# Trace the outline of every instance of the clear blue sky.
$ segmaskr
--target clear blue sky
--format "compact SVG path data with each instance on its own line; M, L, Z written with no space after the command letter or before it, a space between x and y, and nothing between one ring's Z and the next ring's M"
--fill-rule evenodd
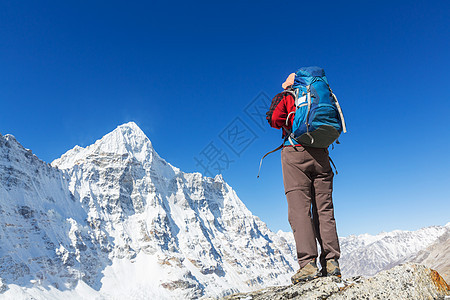
M43 160L49 162L76 145L87 146L124 122L135 121L149 137L158 153L169 162L187 172L203 171L195 160L211 142L233 162L223 172L224 177L252 212L266 222L272 230L290 230L283 188L279 152L265 159L260 180L256 176L260 156L280 144L280 133L268 127L259 128L244 110L262 92L272 97L281 90L280 86L287 75L302 66L317 65L325 68L330 83L342 104L349 131L331 153L340 173L335 178L335 206L339 236L402 229L412 230L429 225L442 225L450 221L449 171L450 103L450 1L119 1L4 1L0 3L0 134L10 133ZM228 138L227 129L245 130L243 138L234 140L235 153L221 140Z

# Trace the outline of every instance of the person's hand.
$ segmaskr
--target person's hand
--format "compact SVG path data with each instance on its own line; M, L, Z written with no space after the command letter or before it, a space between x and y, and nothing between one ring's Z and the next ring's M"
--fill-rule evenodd
M282 88L285 89L288 87L293 85L294 83L295 78L296 74L295 73L291 73L287 78L285 82L282 84Z

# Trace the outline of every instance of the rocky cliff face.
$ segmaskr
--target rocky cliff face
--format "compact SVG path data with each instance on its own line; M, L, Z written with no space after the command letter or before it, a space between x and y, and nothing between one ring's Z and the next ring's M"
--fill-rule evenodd
M295 285L267 288L256 292L236 294L222 298L225 300L273 300L296 299L326 299L330 300L359 299L388 299L393 300L416 299L447 299L450 294L449 286L447 284L437 272L420 265L409 264L405 264L386 271L382 271L372 278L366 279L359 277L345 280L335 277L328 277L316 279L312 281Z
M43 287L52 291L58 297L65 291L75 291L75 296L80 296L80 287L99 298L124 297L197 298L207 295L220 295L259 288L263 286L285 284L296 267L294 254L283 238L271 232L261 220L251 214L230 186L219 176L208 178L198 173L187 174L169 164L155 152L148 138L133 122L119 127L87 148L76 147L49 165L41 161L18 143L12 136L0 136L0 210L0 231L2 243L0 247L0 277L5 295L40 294L32 288Z
M413 256L407 259L409 261L422 264L435 270L439 272L442 276L446 282L450 282L450 230L443 235L434 243L425 249L420 251Z

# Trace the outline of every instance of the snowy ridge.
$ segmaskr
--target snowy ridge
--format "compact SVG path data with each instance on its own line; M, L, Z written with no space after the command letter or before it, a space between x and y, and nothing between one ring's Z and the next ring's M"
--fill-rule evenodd
M372 276L383 270L387 270L397 265L411 261L423 263L425 259L420 260L414 257L431 245L447 242L450 237L450 222L444 226L433 226L420 229L416 231L407 231L395 230L391 232L383 232L376 235L364 234L345 237L339 237L341 252L340 265L343 277L347 278L354 276ZM284 238L295 252L295 242L292 233L278 231L277 235ZM435 261L427 260L426 266L435 267L435 264L444 264L440 261Z
M28 171L34 187L49 181L46 177L32 177L33 172L41 172L42 164L58 181L52 180L44 191L34 189L29 192L29 207L33 212L29 223L40 232L47 228L59 233L53 235L45 253L39 256L43 261L46 257L56 264L49 269L45 264L33 266L24 274L14 275L11 268L0 268L0 278L8 290L3 295L26 297L27 293L38 299L40 294L35 288L46 287L56 298L68 293L77 297L88 294L101 299L130 299L154 297L160 299L183 298L199 298L203 296L219 296L233 292L256 289L266 285L288 284L291 273L297 268L292 250L282 238L270 231L260 219L252 215L229 185L219 176L209 178L197 173L185 173L167 163L154 150L149 140L135 123L126 123L86 148L76 147L49 165L41 162L36 171L28 167L30 162L19 159L11 172ZM1 260L24 239L28 244L10 264L18 270L36 257L35 245L41 248L47 237L17 233L7 235L12 245L0 248ZM11 182L11 178L1 178L1 204L14 218L11 224L20 224L22 216L15 203L13 194L23 194L22 182L23 176L17 176L9 191L3 185ZM23 155L24 150L17 151L5 144L1 148L6 157L0 161L6 168L13 155ZM57 199L48 206L40 207L47 197L55 197L53 191L57 189L62 190ZM48 221L51 209L62 212ZM0 225L5 232L11 231L2 219ZM42 300L50 295L43 293Z
M56 287L73 287L75 279L83 277L87 281L91 280L91 273L82 274L83 270L76 267L77 259L81 260L80 253L76 248L82 243L86 245L91 245L93 241L87 234L82 225L84 221L86 214L68 188L68 182L63 173L38 159L31 151L22 147L12 135L0 136L0 241L0 278L4 284L15 283L25 287L31 287L35 284L46 286L46 282L50 281ZM88 261L96 259L97 253L87 248L82 259ZM99 262L95 266L101 266L103 262Z
M387 233L383 233L373 236L367 234L356 236L351 236L340 239L341 249L342 254L341 261L342 271L345 276L353 276L360 275L371 276L382 270L388 269L394 265L407 261L408 257L419 252L435 242L443 235L450 230L450 226L433 226L420 229L416 231L405 231L397 230Z

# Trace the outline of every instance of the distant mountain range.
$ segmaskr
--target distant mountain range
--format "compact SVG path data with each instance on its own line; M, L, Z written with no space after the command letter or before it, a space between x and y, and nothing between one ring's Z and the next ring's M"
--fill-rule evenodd
M150 141L135 123L131 122L121 126L86 148L76 146L50 165L40 160L10 135L0 136L0 295L10 299L41 299L70 297L105 299L193 299L209 296L217 297L239 291L249 291L268 286L289 284L290 276L297 270L292 234L268 230L265 223L251 213L220 175L213 178L205 177L198 173L185 173L168 163L155 152ZM361 235L341 239L342 257L341 262L344 275L371 275L397 262L408 259L431 259L434 250L426 248L447 235L444 242L448 240L449 225L430 227L414 232L396 231L375 236Z
M384 232L377 235L361 234L363 235L352 235L348 237L340 237L341 255L340 264L342 273L345 278L356 276L372 276L381 271L390 269L395 266L407 262L412 262L421 263L431 268L436 269L446 280L450 279L448 276L450 269L450 223L444 226L433 226L414 231L405 231L397 230L390 232ZM284 237L292 247L296 247L294 241L292 234L279 231L278 234Z

